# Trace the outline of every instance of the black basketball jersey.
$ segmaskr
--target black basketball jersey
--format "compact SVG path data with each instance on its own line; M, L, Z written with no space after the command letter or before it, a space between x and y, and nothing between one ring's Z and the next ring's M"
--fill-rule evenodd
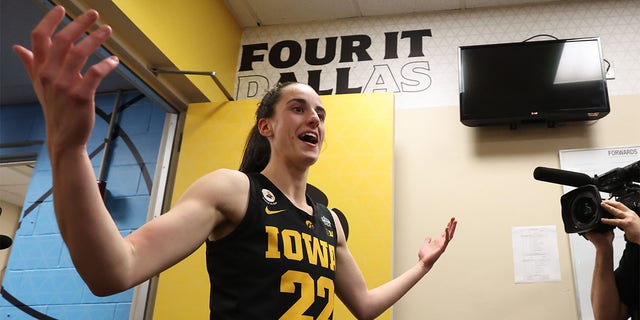
M232 233L217 241L207 241L207 251L206 256L211 288L210 301L210 319L332 319L333 311L335 269L336 265L335 254L337 235L334 221L330 212L324 205L316 203L307 196L307 201L313 208L312 216L294 206L267 178L260 174L249 174L250 187L248 208L242 221Z

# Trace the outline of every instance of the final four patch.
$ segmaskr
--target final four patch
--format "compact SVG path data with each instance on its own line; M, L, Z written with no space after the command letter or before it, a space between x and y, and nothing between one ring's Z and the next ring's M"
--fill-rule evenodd
M327 228L331 228L332 225L330 221L327 217L323 216L322 215L321 220Z
M332 225L330 220L325 216L322 216L321 219L325 227L326 234L330 237L334 238L334 232L330 229Z
M262 189L261 191L263 196L263 200L268 204L270 205L274 205L278 203L277 202L275 196L270 190L266 189Z

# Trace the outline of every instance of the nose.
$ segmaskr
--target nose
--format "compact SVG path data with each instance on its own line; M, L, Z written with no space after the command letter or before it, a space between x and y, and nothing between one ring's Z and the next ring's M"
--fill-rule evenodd
M320 120L318 113L314 110L311 114L309 118L308 123L311 127L315 128L319 126Z

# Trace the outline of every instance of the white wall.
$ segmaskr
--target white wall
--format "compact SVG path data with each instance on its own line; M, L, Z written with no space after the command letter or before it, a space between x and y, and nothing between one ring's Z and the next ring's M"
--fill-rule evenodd
M560 211L561 186L533 180L532 173L536 166L559 167L558 150L608 147L640 144L637 122L640 116L640 1L568 1L534 6L452 11L432 14L358 19L291 27L267 27L248 29L243 36L243 43L275 42L279 39L301 39L362 32L380 35L386 31L430 28L434 34L424 45L432 86L414 97L402 92L396 95L394 154L394 269L396 275L415 263L418 249L426 234L438 235L451 215L460 220L455 240L428 276L394 307L394 319L532 319L579 319L568 240L563 228ZM522 126L514 131L507 127L469 128L459 123L458 102L457 47L464 45L522 41L537 34L550 34L560 38L600 36L604 57L611 63L616 79L608 81L612 113L597 122L571 123L552 128L541 125ZM517 285L514 280L513 256L511 232L514 226L556 225L560 259L561 281ZM352 74L354 83L363 83L369 74L365 64L363 75ZM264 75L283 70L259 69ZM330 88L333 78L321 87Z
M589 36L601 36L604 57L612 63L616 78L608 82L612 113L597 122L571 123L551 130L543 125L522 126L513 132L506 127L482 128L468 128L459 123L458 103L436 108L427 101L396 110L395 163L395 269L398 274L415 261L417 247L422 239L423 229L435 235L450 214L461 219L455 241L432 272L394 308L394 319L579 319L568 238L563 229L559 199L562 193L560 186L537 181L531 177L536 166L559 167L558 151L564 149L597 148L640 144L640 136L636 124L640 114L640 65L636 62L640 53L640 3L635 1L594 1L581 3L576 2L520 8L480 10L429 16L430 20L446 26L448 35L465 35L457 45L517 41L529 35L547 33L562 38ZM513 226L557 225L561 273L561 282L518 284L514 282L513 255L511 232ZM435 75L438 68L433 67L434 79L451 77L455 57L443 54L441 78ZM450 79L443 82L441 93L449 98L454 88Z
M522 127L514 131L506 127L484 128L470 128L459 125L457 107L451 107L397 110L396 117L394 199L395 203L394 250L395 273L399 273L415 263L417 251L425 232L436 236L450 215L460 220L455 240L432 271L394 309L394 319L578 319L568 238L563 231L560 202L561 186L533 180L532 173L536 166L559 167L558 150L567 149L637 145L640 137L635 124L640 115L640 96L612 97L612 113L596 123L575 123L551 129L541 126ZM515 284L514 279L511 231L513 226L537 226L556 225L561 269L561 282Z

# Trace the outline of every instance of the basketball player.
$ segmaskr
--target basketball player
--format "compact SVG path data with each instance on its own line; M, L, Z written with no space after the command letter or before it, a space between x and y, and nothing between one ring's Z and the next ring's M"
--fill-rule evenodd
M86 59L112 34L109 26L101 26L84 38L79 39L97 21L98 13L90 9L54 35L56 28L64 17L64 8L57 6L49 12L32 32L32 49L14 46L29 74L43 109L46 124L47 144L53 175L54 206L60 230L77 270L95 295L109 295L131 288L184 259L205 242L207 246L207 265L211 281L211 319L332 319L334 297L337 295L357 318L373 319L395 303L430 270L454 236L457 221L452 217L443 233L434 239L427 237L419 252L416 264L400 276L379 287L369 290L362 274L347 246L342 226L334 213L306 196L308 170L318 159L325 135L324 121L326 114L318 94L308 85L297 83L282 84L266 94L256 113L256 123L249 136L240 170L220 169L205 175L192 184L170 210L124 238L119 233L102 200L86 147L94 122L94 97L97 86L118 64L117 57L108 57L80 74Z

